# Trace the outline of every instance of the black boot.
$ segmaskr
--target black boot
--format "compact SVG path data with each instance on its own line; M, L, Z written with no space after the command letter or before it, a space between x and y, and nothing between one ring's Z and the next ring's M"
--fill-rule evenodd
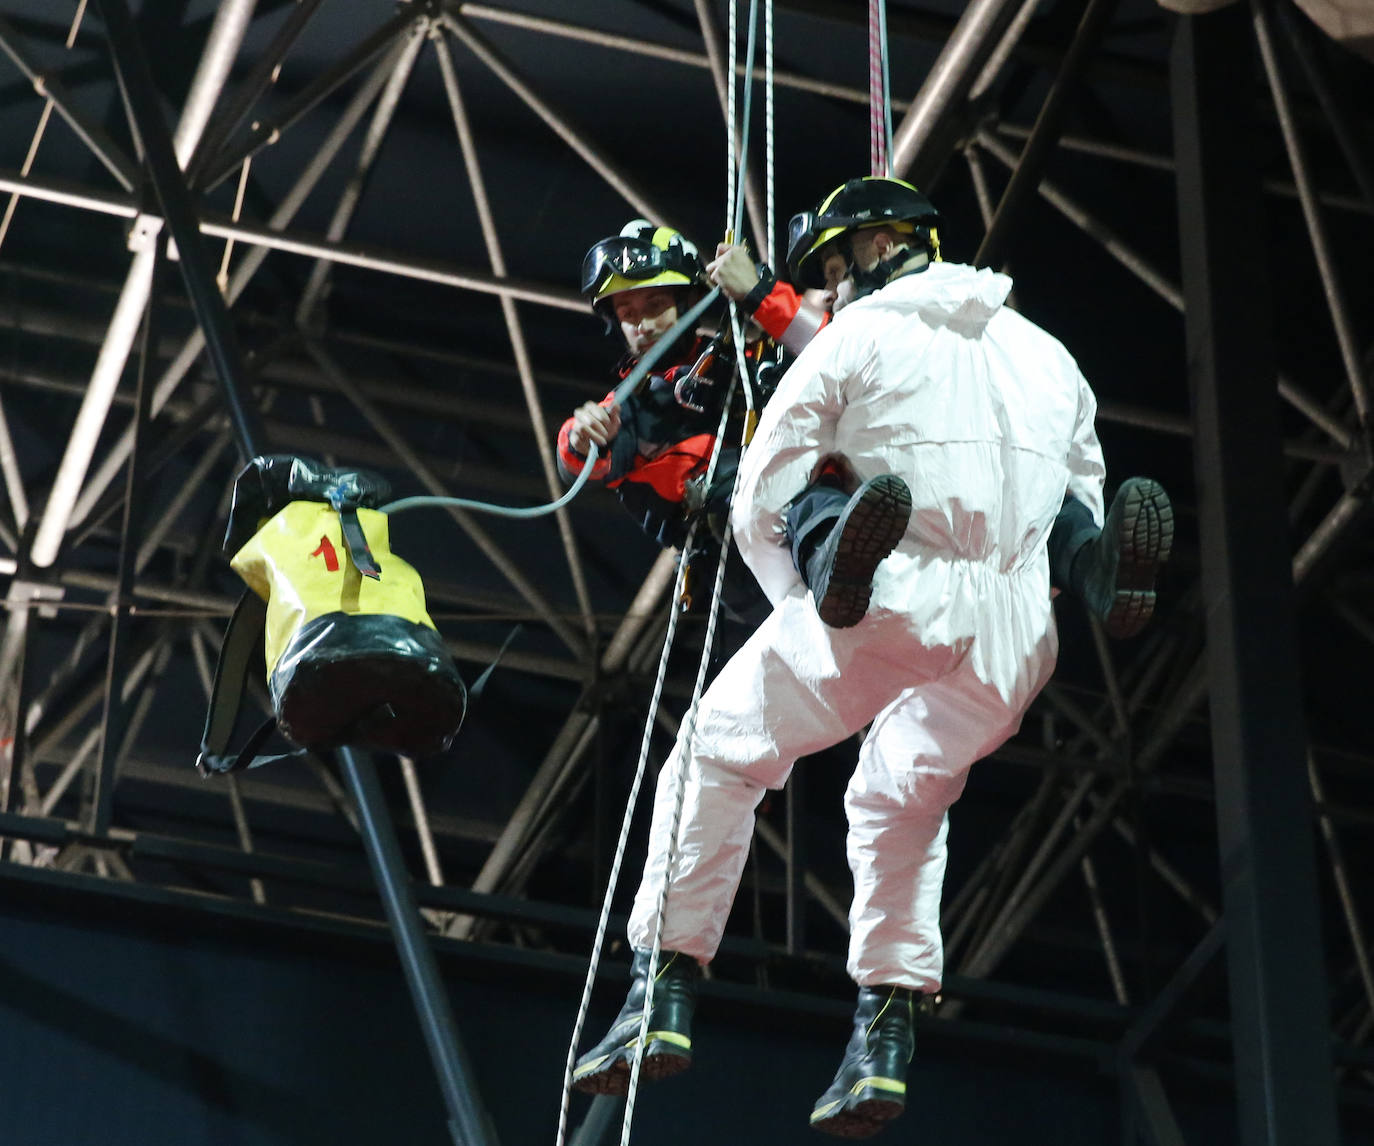
M833 527L805 561L804 578L813 595L818 614L824 623L835 628L852 627L864 617L870 601L873 575L879 563L896 547L907 527L911 510L911 493L903 480L892 473L867 480L852 494Z
M1173 507L1161 484L1147 478L1131 478L1123 482L1108 510L1101 536L1079 548L1073 556L1069 587L1080 596L1111 637L1124 638L1136 635L1149 622L1156 604L1155 582L1159 571L1170 555L1174 529Z
M816 1104L810 1117L811 1127L842 1138L863 1138L878 1133L887 1123L901 1114L905 1106L907 1068L913 1052L914 992L908 988L887 986L860 989L853 1031L835 1079Z
M641 1077L651 1081L681 1073L691 1065L691 1043L690 1030L701 967L693 957L665 950L660 953L660 963L655 982ZM626 1095L639 1034L649 963L649 951L636 949L632 965L632 981L625 1003L606 1035L576 1062L573 1073L573 1086L586 1094Z

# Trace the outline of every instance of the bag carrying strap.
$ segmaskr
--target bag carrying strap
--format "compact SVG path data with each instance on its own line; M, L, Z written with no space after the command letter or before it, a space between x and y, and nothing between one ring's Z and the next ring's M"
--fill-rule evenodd
M305 755L303 748L277 755L260 756L255 753L277 727L275 717L268 718L252 732L238 753L230 753L229 742L241 709L248 678L257 649L262 640L266 618L266 603L254 592L246 590L234 608L220 650L196 767L203 775L228 773Z

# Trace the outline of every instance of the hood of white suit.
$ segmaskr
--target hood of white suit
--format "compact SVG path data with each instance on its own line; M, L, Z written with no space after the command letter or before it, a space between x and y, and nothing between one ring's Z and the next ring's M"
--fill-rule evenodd
M1005 302L1012 287L1012 280L1005 275L986 269L977 269L963 264L935 262L921 271L905 275L891 281L884 288L845 309L855 311L892 308L917 313L928 326L948 328L967 337L977 337Z

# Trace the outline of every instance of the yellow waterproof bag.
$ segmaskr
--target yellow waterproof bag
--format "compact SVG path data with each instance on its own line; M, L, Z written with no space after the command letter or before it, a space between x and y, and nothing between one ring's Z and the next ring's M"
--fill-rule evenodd
M451 658L426 611L423 584L414 568L390 551L388 517L374 507L390 498L386 481L366 472L328 468L298 457L272 456L255 458L237 479L226 544L231 566L249 586L226 634L199 763L205 771L229 771L278 758L253 755L274 723L287 738L303 748L328 748L347 744L424 757L446 749L462 724L467 694ZM225 754L251 658L248 642L262 637L267 677L275 718L238 754ZM237 696L224 694L237 683Z

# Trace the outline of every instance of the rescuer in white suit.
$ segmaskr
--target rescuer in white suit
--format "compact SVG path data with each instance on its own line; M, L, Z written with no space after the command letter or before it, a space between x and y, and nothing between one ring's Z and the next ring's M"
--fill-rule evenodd
M782 788L795 761L871 725L846 795L849 859L855 881L848 969L860 988L854 1031L838 1074L810 1116L813 1127L848 1138L871 1135L903 1110L915 996L940 988L944 958L938 926L948 809L962 791L969 766L1009 738L1053 670L1057 649L1045 539L1068 492L1103 525L1103 458L1093 426L1096 400L1069 353L1054 338L1003 305L1012 284L1006 276L939 261L935 210L916 189L896 179L851 180L793 224L792 278L824 248L845 247L860 294L798 357L769 403L743 461L731 512L736 541L775 609L719 674L702 699L689 754L645 1059L647 1078L677 1073L691 1062L690 1019L699 965L715 956L747 854L757 805L766 790ZM646 866L628 930L637 955L630 997L607 1037L578 1061L575 1077L581 1090L622 1094L638 1028L683 748L681 740L660 775ZM829 534L789 534L789 502L826 467L836 472L836 513ZM824 601L837 595L867 606L857 623L839 629L822 621Z

